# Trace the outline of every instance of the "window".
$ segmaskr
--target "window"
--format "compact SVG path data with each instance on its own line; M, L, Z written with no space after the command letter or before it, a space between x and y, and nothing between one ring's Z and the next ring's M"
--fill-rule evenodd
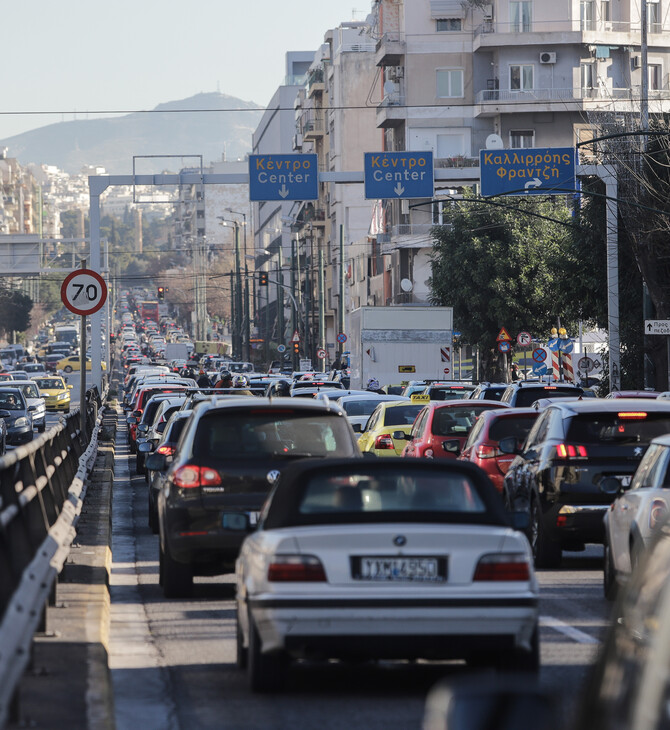
M521 32L526 33L531 31L532 25L532 3L528 0L522 0L520 1L514 1L510 2L510 30L517 33Z
M580 66L580 83L583 97L589 97L593 95L593 91L596 85L595 82L595 67L593 63L582 63Z
M661 64L648 64L648 86L649 90L661 90Z
M510 90L515 91L523 91L532 90L534 86L533 81L533 70L534 68L532 64L526 65L510 65Z
M580 15L581 31L595 30L595 26L594 19L595 15L594 4L593 0L581 0L580 5Z
M611 5L610 0L601 0L601 6L600 4L601 12L601 18L603 22L607 23L611 23Z
M647 5L647 9L648 31L651 33L661 33L660 3L659 0L648 0Z
M462 18L448 18L446 19L436 19L436 32L447 32L462 31Z
M524 148L530 148L534 147L534 130L512 130L510 133L510 147L515 149Z
M437 69L437 98L456 98L463 97L463 69Z

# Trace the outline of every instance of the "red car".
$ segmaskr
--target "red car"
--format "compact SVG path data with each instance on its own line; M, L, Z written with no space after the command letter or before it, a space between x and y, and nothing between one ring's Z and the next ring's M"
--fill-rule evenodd
M431 402L420 411L415 420L410 433L393 432L393 439L407 439L408 443L402 453L402 457L457 458L475 423L476 418L483 412L490 409L510 408L507 404L496 401L478 400L455 400L444 402Z
M490 410L483 413L479 416L458 458L475 463L485 471L497 489L502 493L504 476L516 455L502 453L498 447L500 439L513 436L517 439L517 444L522 444L540 412L534 408L510 408L501 410Z

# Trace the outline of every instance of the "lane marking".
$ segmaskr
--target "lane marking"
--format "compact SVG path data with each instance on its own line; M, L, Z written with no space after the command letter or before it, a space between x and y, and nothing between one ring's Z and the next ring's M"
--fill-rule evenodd
M580 630L554 617L548 616L540 616L540 626L552 628L577 642L583 644L600 644L599 640Z

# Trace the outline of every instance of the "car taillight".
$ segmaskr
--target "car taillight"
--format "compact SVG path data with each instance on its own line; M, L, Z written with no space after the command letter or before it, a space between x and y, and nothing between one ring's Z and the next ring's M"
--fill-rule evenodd
M169 456L173 455L175 451L175 447L170 445L162 445L157 449L157 453L167 456Z
M268 568L268 581L273 582L326 582L327 580L324 568L320 561L317 557L309 555L275 555Z
M478 446L476 450L476 454L477 458L484 459L493 458L501 455L503 453L496 447L491 445L483 444Z
M528 581L530 577L529 563L525 554L505 553L499 554L492 554L483 556L479 561L474 574L473 581Z
M664 521L668 514L666 502L661 499L654 499L651 506L649 517L649 527L653 530Z
M389 434L383 434L378 436L375 440L374 449L395 449L393 439Z
M581 445L567 444L563 443L556 446L556 453L559 458L568 459L585 459L589 457L585 446Z
M220 475L215 469L193 465L184 465L176 470L173 477L174 484L181 488L195 488L203 486L216 486L222 483Z

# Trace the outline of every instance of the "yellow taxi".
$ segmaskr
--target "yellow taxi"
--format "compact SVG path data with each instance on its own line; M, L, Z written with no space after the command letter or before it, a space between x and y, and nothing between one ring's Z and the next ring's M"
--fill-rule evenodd
M57 370L62 370L67 373L80 370L80 357L75 355L66 357L57 362L56 367ZM86 371L91 371L91 360L87 356L86 361ZM103 372L106 370L106 364L103 360L101 364Z
M61 376L32 377L40 392L40 396L44 398L47 411L62 411L66 413L70 412L71 395L70 391L73 386L67 385Z
M407 434L411 431L412 426L417 415L425 405L424 400L414 395L410 401L394 401L382 402L375 408L359 438L358 443L360 450L364 453L368 452L380 457L393 457L400 456L407 443L405 439L394 439L392 434L397 431L401 431Z

